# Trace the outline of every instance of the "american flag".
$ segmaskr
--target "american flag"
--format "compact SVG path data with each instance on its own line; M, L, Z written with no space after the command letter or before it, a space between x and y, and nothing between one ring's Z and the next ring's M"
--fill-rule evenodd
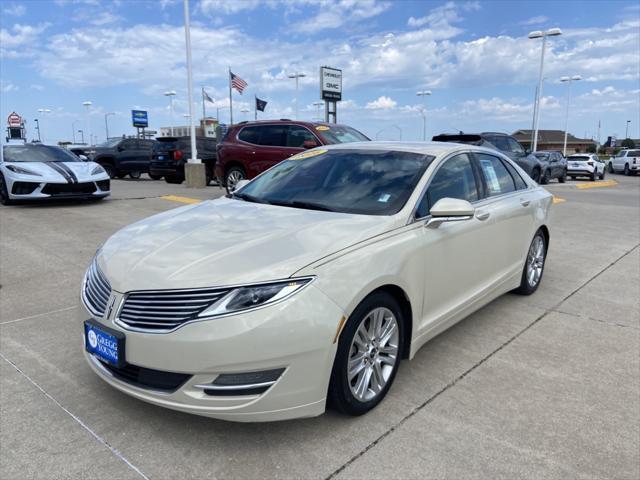
M230 75L231 84L232 88L235 88L242 95L243 91L247 86L248 85L246 81L229 71Z

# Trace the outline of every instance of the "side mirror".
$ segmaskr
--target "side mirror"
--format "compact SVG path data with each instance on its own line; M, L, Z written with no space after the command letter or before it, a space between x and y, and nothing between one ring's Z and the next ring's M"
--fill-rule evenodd
M250 183L250 180L244 179L238 181L235 187L235 191L237 191L244 187L245 186Z
M425 226L434 228L440 225L441 223L468 220L472 219L475 213L475 209L467 200L448 198L442 198L436 202L436 203L430 210L431 219L428 220Z
M312 140L305 140L302 145L304 149L309 149L314 148L318 146L317 142L316 142Z

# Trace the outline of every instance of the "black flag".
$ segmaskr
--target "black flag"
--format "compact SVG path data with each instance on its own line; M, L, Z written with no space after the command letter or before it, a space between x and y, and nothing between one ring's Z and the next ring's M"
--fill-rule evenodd
M262 100L256 97L256 110L259 111L264 112L268 102L264 100Z

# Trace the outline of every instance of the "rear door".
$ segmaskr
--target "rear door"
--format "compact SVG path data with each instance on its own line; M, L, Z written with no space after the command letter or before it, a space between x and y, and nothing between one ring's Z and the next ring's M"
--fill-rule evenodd
M475 156L479 165L485 189L485 200L480 204L487 209L494 223L491 241L493 246L492 250L494 267L499 279L505 279L512 275L521 272L523 265L523 258L526 253L533 234L530 230L533 223L534 210L532 202L533 196L527 185L515 168L506 161L495 155L477 152Z

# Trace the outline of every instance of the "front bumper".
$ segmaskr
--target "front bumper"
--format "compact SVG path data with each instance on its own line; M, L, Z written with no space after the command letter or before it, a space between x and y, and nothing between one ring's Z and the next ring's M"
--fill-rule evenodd
M282 302L249 312L188 324L170 333L143 333L126 330L114 323L113 319L94 319L97 323L126 333L125 357L128 364L155 370L188 374L188 380L171 393L138 386L116 377L91 354L84 352L90 367L106 382L125 393L144 401L175 410L226 420L251 422L279 420L315 416L324 412L328 384L336 349L333 342L339 322L344 312L319 290L311 285ZM221 374L253 372L285 368L276 382L263 393L231 396L206 394L201 386L210 384ZM81 320L92 317L83 306Z

